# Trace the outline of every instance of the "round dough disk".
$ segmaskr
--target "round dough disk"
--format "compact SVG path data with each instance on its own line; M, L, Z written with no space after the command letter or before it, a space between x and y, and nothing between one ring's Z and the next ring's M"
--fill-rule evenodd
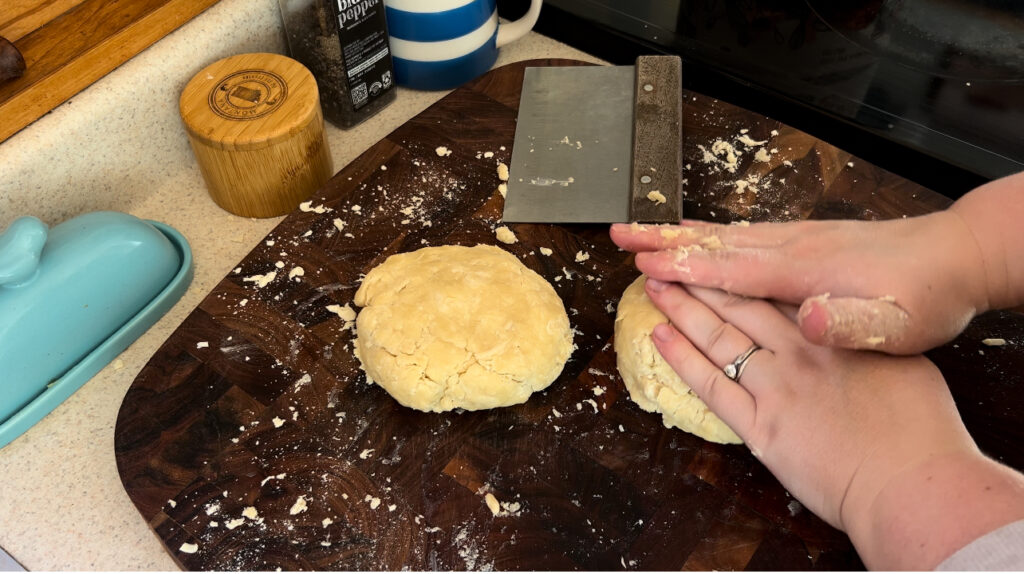
M657 309L644 290L646 275L641 275L625 290L618 306L614 332L614 346L617 356L617 366L632 400L645 411L661 413L666 427L676 427L712 442L727 444L739 444L743 441L716 415L704 403L677 374L663 358L652 341L651 335L655 326L668 321L665 315Z
M430 247L391 256L367 274L355 296L355 303L362 308L357 317L355 351L369 380L381 386L402 405L423 411L440 412L456 409L479 410L524 403L533 392L546 388L558 377L574 348L569 321L563 303L549 283L506 251L491 245Z

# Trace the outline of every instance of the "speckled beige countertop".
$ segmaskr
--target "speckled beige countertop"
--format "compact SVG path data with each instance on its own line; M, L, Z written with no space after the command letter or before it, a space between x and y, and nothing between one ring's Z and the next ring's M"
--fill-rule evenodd
M169 224L188 237L195 259L195 278L188 292L167 315L63 404L12 443L0 449L0 545L29 570L174 570L178 569L129 500L121 484L114 460L113 433L117 411L128 387L159 346L201 300L282 218L256 220L234 216L220 209L207 195L177 112L178 97L186 82L205 65L224 56L253 51L286 52L276 0L224 0L0 145L0 230L20 215L35 215L52 226L78 214L99 210L116 210ZM399 89L397 100L381 113L347 132L327 125L327 133L337 171L385 135L446 94ZM588 55L537 34L533 34L503 49L496 66L523 59L559 57L598 61Z

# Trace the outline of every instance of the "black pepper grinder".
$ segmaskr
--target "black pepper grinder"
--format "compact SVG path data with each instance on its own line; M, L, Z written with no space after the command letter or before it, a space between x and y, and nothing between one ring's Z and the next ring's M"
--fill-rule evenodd
M395 99L393 64L389 46L384 0L278 0L287 37L291 57L310 69L317 81L324 117L341 128L350 128L381 110Z

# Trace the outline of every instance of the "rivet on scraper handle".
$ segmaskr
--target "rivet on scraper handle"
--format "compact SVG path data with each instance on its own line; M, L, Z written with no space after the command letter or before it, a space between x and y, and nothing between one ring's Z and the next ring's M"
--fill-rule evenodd
M677 56L642 56L637 59L635 78L634 128L629 217L631 221L659 223L678 223L682 218L682 191L681 187L682 145L681 59Z

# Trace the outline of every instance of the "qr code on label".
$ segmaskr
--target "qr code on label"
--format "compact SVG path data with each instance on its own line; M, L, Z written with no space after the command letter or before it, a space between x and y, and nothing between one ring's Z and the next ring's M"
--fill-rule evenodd
M363 83L352 89L351 96L352 101L354 105L358 105L362 103L367 100L368 96L368 89L366 83Z

